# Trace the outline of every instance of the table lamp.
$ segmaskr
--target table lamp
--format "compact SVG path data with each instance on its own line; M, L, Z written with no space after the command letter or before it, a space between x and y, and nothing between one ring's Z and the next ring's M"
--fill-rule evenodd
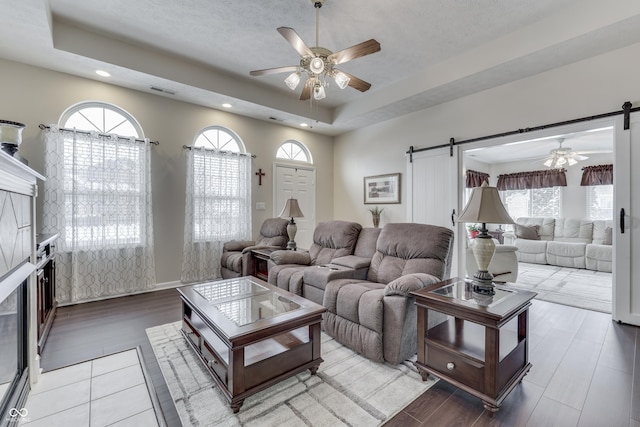
M287 226L287 232L289 237L289 241L287 244L287 249L296 251L297 247L295 240L295 236L297 232L297 226L294 220L294 217L303 218L304 216L299 207L297 199L293 198L288 198L283 209L279 216L279 217L284 218L291 218Z
M471 244L472 251L478 267L478 271L474 274L473 279L474 291L490 295L494 294L493 276L488 269L495 251L495 244L486 227L486 223L499 224L513 224L514 222L503 205L496 187L490 187L485 180L481 187L474 188L467 204L458 218L458 222L469 223L481 223L480 233L475 238Z

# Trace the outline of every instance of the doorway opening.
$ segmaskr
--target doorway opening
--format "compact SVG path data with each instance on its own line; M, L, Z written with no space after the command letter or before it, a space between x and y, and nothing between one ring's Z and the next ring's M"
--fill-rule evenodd
M581 185L584 167L614 164L614 131L610 121L602 120L544 130L526 135L517 135L460 146L460 169L464 175L470 170L489 174L489 185L497 186L498 176L523 172L565 169L567 186L500 190L501 198L513 220L520 224L543 227L544 231L536 237L540 242L530 244L512 225L492 224L487 226L501 244L515 246L517 251L516 278L511 286L538 292L537 299L609 313L612 311L613 281L612 273L614 250L612 241L603 239L613 226L613 185ZM460 184L461 206L465 206L471 191L462 179ZM465 228L460 234L466 236L467 244L461 244L459 255L461 260L466 260L470 235ZM466 261L461 261L461 270L468 269ZM472 275L474 271L460 271Z

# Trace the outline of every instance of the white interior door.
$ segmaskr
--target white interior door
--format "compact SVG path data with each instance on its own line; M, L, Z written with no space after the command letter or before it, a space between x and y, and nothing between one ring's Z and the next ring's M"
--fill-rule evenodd
M631 114L630 127L627 131L623 129L623 117L619 116L615 123L614 164L614 217L616 226L613 235L614 250L613 265L613 305L612 316L614 320L634 325L640 326L640 265L631 261L640 254L640 224L638 216L640 212L640 197L631 197L631 189L635 188L636 195L640 186L640 169L637 165L640 161L640 113ZM624 209L624 216L620 215Z
M298 248L307 249L312 245L313 232L316 224L315 201L316 192L315 185L315 169L308 167L302 167L280 164L274 164L274 217L278 216L282 210L287 199L292 197L297 199L304 217L295 219L297 226L297 233L295 239Z
M413 153L412 158L407 158L407 199L408 210L407 217L410 222L430 224L446 227L454 231L455 235L451 274L453 276L459 275L458 268L458 227L454 221L458 212L458 151L456 147L451 157L449 148L441 148Z

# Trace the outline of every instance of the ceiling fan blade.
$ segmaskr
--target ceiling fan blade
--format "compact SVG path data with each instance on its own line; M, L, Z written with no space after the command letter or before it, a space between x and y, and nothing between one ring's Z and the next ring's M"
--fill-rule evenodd
M306 100L310 99L312 88L311 90L311 85L306 82L305 83L303 86L303 89L300 98L300 100Z
M284 66L286 67L268 68L270 69L257 70L251 71L250 74L252 76L259 76L271 74L290 72L294 72L298 70L299 66Z
M305 43L295 30L289 27L280 27L276 29L292 46L301 56L314 56L314 54L311 50Z
M332 61L336 64L341 64L363 56L375 53L381 50L380 43L373 39L371 39L353 46L334 53L328 56L328 60Z
M334 69L344 74L350 78L348 85L355 89L360 90L358 91L364 92L368 90L371 86L371 84L342 70Z
M574 154L570 156L570 157L578 161L582 161L588 159L588 157L586 156L581 155L577 154Z

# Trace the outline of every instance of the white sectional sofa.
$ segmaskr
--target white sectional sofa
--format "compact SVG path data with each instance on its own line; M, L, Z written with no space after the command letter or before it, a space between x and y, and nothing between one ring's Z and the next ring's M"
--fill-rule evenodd
M518 261L532 263L553 265L576 268L585 268L590 270L612 272L612 253L611 236L613 224L612 220L593 220L566 218L544 218L522 217L515 220L514 233L505 233L505 244L517 246ZM527 234L535 234L536 229L539 240L521 237ZM518 228L518 225L532 228L525 229ZM526 237L537 237L530 235Z

